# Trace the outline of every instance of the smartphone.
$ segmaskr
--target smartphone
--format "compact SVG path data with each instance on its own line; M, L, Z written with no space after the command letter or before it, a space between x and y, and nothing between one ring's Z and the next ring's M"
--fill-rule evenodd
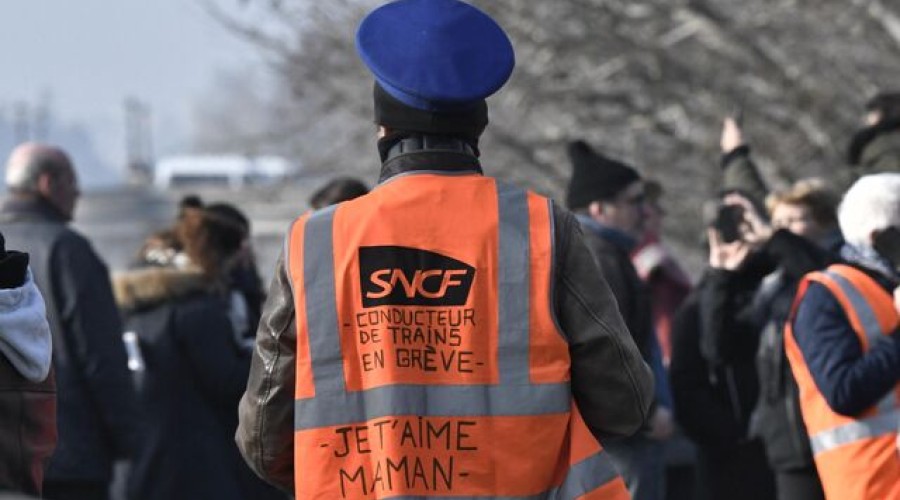
M895 269L900 270L900 228L894 227L890 227L877 233L873 238L873 247L876 251L880 255L891 263Z
M723 242L730 243L741 239L741 234L740 227L744 220L744 211L743 207L736 205L720 205L717 212L715 220L713 222L713 228L721 235Z

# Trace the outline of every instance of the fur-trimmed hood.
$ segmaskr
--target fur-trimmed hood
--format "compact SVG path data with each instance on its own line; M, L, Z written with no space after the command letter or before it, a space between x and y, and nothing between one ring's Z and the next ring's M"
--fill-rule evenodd
M149 267L113 273L112 277L113 291L119 308L125 310L139 310L155 306L168 301L180 299L192 295L202 293L218 293L224 290L223 284L208 277L198 267L190 266L185 268L165 267Z

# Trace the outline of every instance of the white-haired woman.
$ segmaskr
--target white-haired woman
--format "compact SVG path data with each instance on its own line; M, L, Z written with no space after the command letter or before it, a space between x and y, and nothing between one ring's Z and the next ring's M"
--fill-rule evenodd
M800 389L801 406L826 498L846 500L882 498L900 499L900 457L897 453L897 436L900 419L898 408L900 388L900 288L900 173L885 173L862 177L846 193L839 209L838 218L846 243L841 252L846 264L831 266L826 272L808 274L799 287L792 320L786 335L786 349Z

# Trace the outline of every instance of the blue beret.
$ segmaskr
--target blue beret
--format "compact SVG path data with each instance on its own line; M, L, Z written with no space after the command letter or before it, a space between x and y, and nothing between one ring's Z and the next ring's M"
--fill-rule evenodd
M515 64L512 43L497 23L485 13L470 5L457 0L400 0L385 5L373 11L362 22L356 35L356 46L362 61L368 66L383 89L401 102L415 108L431 111L449 111L466 107L484 99L498 90L508 79Z

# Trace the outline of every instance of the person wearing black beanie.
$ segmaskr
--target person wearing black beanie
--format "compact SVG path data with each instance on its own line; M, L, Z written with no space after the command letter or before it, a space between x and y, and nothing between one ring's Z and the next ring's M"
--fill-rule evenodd
M569 209L576 211L587 208L594 201L610 201L632 184L641 180L640 174L632 167L598 153L582 140L572 141L568 146L568 154L573 166L573 173L567 191L567 198L566 202Z
M619 441L607 443L606 450L625 480L632 497L636 499L661 500L665 492L662 441L670 437L673 431L672 403L662 362L660 349L652 325L652 310L650 293L634 267L630 256L643 232L644 218L647 212L641 175L633 167L602 155L581 139L569 143L567 150L573 169L567 192L566 203L581 224L587 244L618 302L619 309L627 326L645 361L653 369L656 380L656 397L647 432Z
M583 214L600 224L637 240L642 234L645 213L643 183L640 175L635 169L623 163L600 154L583 141L577 140L568 145L568 154L573 166L573 173L568 186L566 202L568 208L574 212Z

